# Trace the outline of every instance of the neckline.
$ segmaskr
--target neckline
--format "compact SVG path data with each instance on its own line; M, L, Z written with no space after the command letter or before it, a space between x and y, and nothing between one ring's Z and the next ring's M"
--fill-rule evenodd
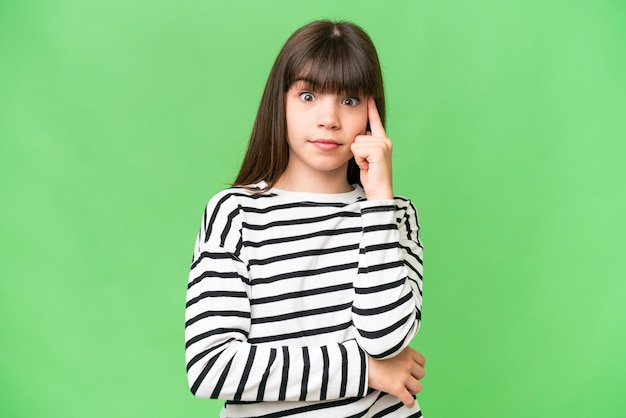
M327 202L334 202L351 203L356 201L363 196L362 187L356 184L352 185L353 190L347 192L337 193L320 193L310 192L290 191L276 188L272 188L267 192L294 200L304 201Z

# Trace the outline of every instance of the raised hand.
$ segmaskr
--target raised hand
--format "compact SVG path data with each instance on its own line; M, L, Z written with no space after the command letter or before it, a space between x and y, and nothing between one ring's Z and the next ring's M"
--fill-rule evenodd
M370 97L367 102L368 108L368 118L371 131L363 135L357 135L351 147L356 163L360 169L360 178L368 200L388 200L393 199L392 174L392 161L391 157L392 149L392 143L387 137L379 114L374 99Z
M415 402L413 395L421 391L422 386L419 380L423 378L425 374L424 368L425 362L425 357L411 347L407 347L396 356L382 360L376 360L368 357L368 383L370 388L376 389L390 394L396 397L403 402L406 407L412 407Z

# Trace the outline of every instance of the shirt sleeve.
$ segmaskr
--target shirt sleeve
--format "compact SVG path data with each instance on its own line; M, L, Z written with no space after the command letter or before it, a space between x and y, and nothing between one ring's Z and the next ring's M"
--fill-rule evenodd
M393 357L408 345L419 329L421 318L423 262L423 248L419 238L419 227L417 213L411 202L405 199L398 198L388 201L364 201L361 206L362 222L362 236L360 248L358 275L354 282L353 322L358 332L358 343L370 357L380 359Z
M192 393L199 397L239 401L301 401L324 400L366 395L368 389L366 384L367 360L365 353L354 339L322 346L290 346L274 347L251 344L247 341L251 323L250 305L248 295L249 282L245 255L241 249L241 221L235 198L218 195L208 203L196 244L187 289L185 317L185 348L188 383Z

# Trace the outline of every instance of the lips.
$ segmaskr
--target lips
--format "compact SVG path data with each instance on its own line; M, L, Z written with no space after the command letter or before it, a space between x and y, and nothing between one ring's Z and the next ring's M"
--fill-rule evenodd
M317 139L309 142L313 143L312 144L319 148L323 150L333 150L339 147L341 144L334 140L330 139Z

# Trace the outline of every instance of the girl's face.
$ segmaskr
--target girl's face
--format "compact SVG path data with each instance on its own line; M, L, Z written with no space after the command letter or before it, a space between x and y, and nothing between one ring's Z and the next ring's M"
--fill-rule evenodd
M330 93L321 93L315 91L303 80L293 83L286 95L286 108L287 138L290 152L289 156L288 171L300 173L313 179L321 175L342 175L345 179L348 161L352 158L351 145L354 141L356 136L365 133L368 120L367 113L367 98Z

